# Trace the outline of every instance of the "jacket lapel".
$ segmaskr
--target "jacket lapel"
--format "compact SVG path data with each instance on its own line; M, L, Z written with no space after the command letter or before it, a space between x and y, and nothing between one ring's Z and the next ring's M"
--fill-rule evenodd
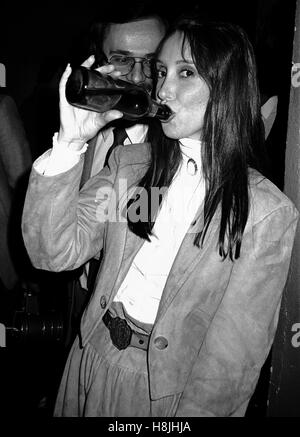
M120 261L118 274L117 279L114 285L113 290L113 296L115 295L124 280L127 273L137 253L143 244L144 240L140 238L130 231L126 224L126 230L124 231L123 248L122 257Z
M191 225L182 242L171 269L163 291L157 315L156 320L162 316L176 295L181 289L186 281L190 276L192 272L204 256L217 229L217 224L219 217L218 211L213 218L207 232L203 246L198 247L193 243L197 233L203 229L204 217L204 211L203 209L204 203L201 204L195 217L198 217L196 223Z
M117 189L119 202L117 209L117 217L122 219L122 227L118 226L110 231L114 233L113 238L108 240L113 241L114 247L110 247L114 255L114 259L110 260L115 267L117 271L117 276L112 291L113 297L122 283L133 261L135 256L145 241L132 232L128 229L126 212L127 202L130 197L130 193L128 196L128 191L132 187L136 187L139 181L146 172L148 160L148 155L140 149L136 154L132 163L126 167L125 173L121 177L123 185L115 188Z

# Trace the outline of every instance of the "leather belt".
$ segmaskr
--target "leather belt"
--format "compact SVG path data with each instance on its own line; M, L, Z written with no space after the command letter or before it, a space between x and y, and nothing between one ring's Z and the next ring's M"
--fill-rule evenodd
M102 320L106 326L109 330L111 339L114 346L120 350L126 349L128 346L135 347L140 349L147 350L149 343L149 335L142 334L135 331L131 329L126 320L119 317L112 317L108 310L104 315Z

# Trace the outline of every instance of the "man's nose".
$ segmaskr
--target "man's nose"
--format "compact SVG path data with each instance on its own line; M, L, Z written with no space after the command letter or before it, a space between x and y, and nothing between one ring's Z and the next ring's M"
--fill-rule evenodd
M141 62L135 62L135 63L132 70L127 76L130 81L135 84L137 84L145 81L146 77L143 71L143 67Z

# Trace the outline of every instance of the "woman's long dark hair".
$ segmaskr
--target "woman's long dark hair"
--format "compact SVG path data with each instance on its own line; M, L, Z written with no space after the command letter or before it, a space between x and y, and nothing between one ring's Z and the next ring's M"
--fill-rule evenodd
M194 243L201 247L209 226L214 215L220 207L220 222L218 243L220 256L224 259L229 256L231 260L239 257L243 233L247 221L249 210L248 177L249 167L262 171L261 164L263 156L264 142L263 128L260 111L260 100L256 74L255 58L252 47L244 31L237 26L227 23L201 23L194 19L182 19L168 33L160 45L158 52L169 37L177 31L182 32L184 36L182 50L183 55L186 42L190 45L193 61L200 75L209 87L210 94L204 118L202 133L202 167L206 188L204 204L204 225L202 231L196 235ZM179 141L166 138L157 122L153 121L149 131L149 140L151 144L151 164L138 186L145 188L150 196L151 187L169 187L181 161ZM138 235L148 240L155 222L149 211L148 222L132 222L128 213L128 227Z

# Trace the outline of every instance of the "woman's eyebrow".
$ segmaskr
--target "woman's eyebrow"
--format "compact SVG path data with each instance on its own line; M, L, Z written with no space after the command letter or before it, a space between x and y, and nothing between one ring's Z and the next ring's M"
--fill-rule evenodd
M176 61L176 64L194 64L193 60L191 59L183 59Z

